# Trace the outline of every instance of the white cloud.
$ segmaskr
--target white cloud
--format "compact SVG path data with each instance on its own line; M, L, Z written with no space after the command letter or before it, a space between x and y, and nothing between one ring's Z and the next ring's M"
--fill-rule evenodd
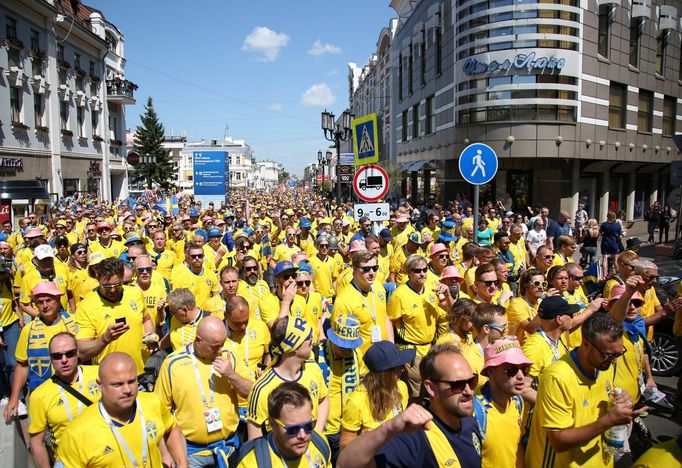
M281 112L284 108L282 104L278 102L272 103L269 107L270 110L278 112Z
M308 51L309 54L317 57L321 56L325 54L336 54L341 53L342 49L336 45L330 44L325 44L321 43L320 39L317 39L312 46Z
M327 83L320 83L313 85L304 92L301 98L300 104L304 107L321 107L330 106L334 103L336 99Z
M266 27L260 26L256 26L252 31L244 40L242 50L258 53L258 60L269 62L275 61L278 57L281 48L286 46L290 40L290 36L284 33L278 33Z

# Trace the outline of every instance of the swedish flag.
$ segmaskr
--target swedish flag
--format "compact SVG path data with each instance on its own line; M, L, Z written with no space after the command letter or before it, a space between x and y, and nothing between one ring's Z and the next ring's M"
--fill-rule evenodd
M179 208L178 201L177 197L173 196L174 197L168 197L164 200L160 200L153 208L162 212L165 216L169 214L176 216L179 214Z
M601 266L598 262L594 262L588 266L588 268L584 271L583 282L586 292L588 296L595 293L599 292L604 287L600 281L602 277L602 271Z

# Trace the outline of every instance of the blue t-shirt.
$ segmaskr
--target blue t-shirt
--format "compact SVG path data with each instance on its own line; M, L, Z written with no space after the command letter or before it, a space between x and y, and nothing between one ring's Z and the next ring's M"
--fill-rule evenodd
M437 462L424 431L397 435L384 444L374 458L378 467L440 468ZM458 459L460 466L468 468L481 466L481 456L480 452L481 440L478 424L474 417L461 418L460 430L454 431L434 416L432 423L436 423L450 442Z
M478 245L484 246L491 245L491 241L494 235L492 228L488 228L484 231L476 230L476 236Z
M558 250L558 239L562 234L561 225L555 220L548 219L546 223L545 227L547 238L553 238L554 250L556 253Z

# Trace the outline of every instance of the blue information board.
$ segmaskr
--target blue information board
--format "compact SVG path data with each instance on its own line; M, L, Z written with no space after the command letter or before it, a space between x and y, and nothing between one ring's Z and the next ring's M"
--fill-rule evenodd
M193 159L194 195L219 195L223 196L227 194L229 190L229 153L225 151L193 151Z

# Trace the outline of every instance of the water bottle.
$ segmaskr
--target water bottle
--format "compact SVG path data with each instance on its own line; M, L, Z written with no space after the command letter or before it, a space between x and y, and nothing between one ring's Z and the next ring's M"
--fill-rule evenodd
M625 444L628 437L628 425L617 425L606 430L604 434L605 452L613 456L616 460L620 458L625 451ZM618 397L622 392L621 388L614 388L614 395ZM613 400L612 399L609 406L613 406Z

